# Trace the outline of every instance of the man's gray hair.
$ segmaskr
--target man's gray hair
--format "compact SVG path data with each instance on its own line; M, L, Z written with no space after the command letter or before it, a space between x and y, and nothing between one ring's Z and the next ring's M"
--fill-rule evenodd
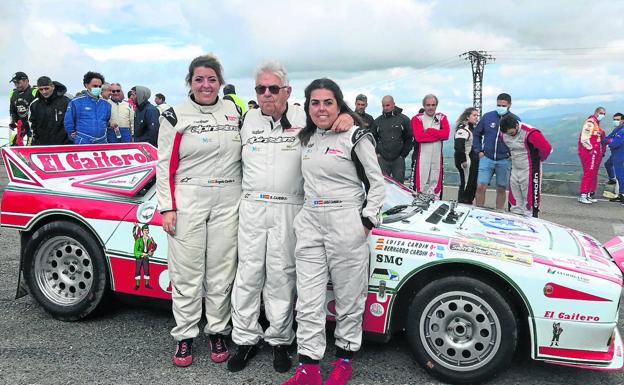
M430 99L434 99L436 101L436 105L440 104L439 103L437 96L433 94L429 94L425 95L422 101L423 107L425 106L426 100Z
M286 70L282 64L276 61L266 61L259 65L256 70L254 79L258 79L256 78L263 73L271 73L277 76L281 81L283 86L288 86L289 82L288 75Z
M106 82L104 83L103 83L101 88L103 89L101 90L106 90L110 88L111 84Z

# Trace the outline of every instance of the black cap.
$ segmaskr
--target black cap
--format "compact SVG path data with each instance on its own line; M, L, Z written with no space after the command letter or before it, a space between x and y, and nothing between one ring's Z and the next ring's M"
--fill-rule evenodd
M25 80L29 79L26 73L19 71L18 72L17 71L11 80L9 81L12 82L19 80Z

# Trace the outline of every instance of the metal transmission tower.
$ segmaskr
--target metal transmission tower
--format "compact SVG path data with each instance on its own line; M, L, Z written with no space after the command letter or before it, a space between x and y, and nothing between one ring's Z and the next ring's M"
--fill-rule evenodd
M495 61L494 57L485 51L468 51L458 56L463 58L471 63L473 79L473 105L478 111L480 117L482 113L482 84L484 68L488 61Z

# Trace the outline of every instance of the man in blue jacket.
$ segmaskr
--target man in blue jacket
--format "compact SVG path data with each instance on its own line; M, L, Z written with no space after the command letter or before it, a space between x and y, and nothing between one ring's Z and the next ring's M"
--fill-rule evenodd
M619 189L617 198L612 199L609 201L619 202L624 205L624 116L621 112L614 115L614 124L619 121L619 125L607 136L606 141L611 151L611 158L615 175L616 176Z
M96 72L89 71L83 76L83 81L86 91L69 102L65 115L64 124L69 138L76 144L107 143L107 128L111 113L111 106L107 101L100 97L104 80L104 76Z
M473 150L480 158L477 180L476 203L477 206L483 206L485 202L485 196L486 190L494 174L496 174L496 209L503 209L505 204L505 194L509 179L510 161L510 154L508 148L501 139L499 124L501 117L511 112L509 110L511 103L511 96L506 93L501 93L497 98L497 105L496 110L485 113L473 131Z

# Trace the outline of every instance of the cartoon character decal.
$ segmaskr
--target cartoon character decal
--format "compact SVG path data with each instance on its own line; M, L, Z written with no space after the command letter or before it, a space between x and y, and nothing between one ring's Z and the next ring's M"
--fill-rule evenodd
M560 322L554 322L553 325L553 335L550 346L552 347L553 345L558 346L559 338L563 331L563 329L560 325Z
M135 271L134 280L135 278L135 290L139 290L141 279L141 268L143 271L144 286L148 289L152 289L149 282L150 277L149 272L149 260L153 255L157 247L157 244L149 234L149 225L145 223L142 227L137 223L135 223L132 231L134 239Z

